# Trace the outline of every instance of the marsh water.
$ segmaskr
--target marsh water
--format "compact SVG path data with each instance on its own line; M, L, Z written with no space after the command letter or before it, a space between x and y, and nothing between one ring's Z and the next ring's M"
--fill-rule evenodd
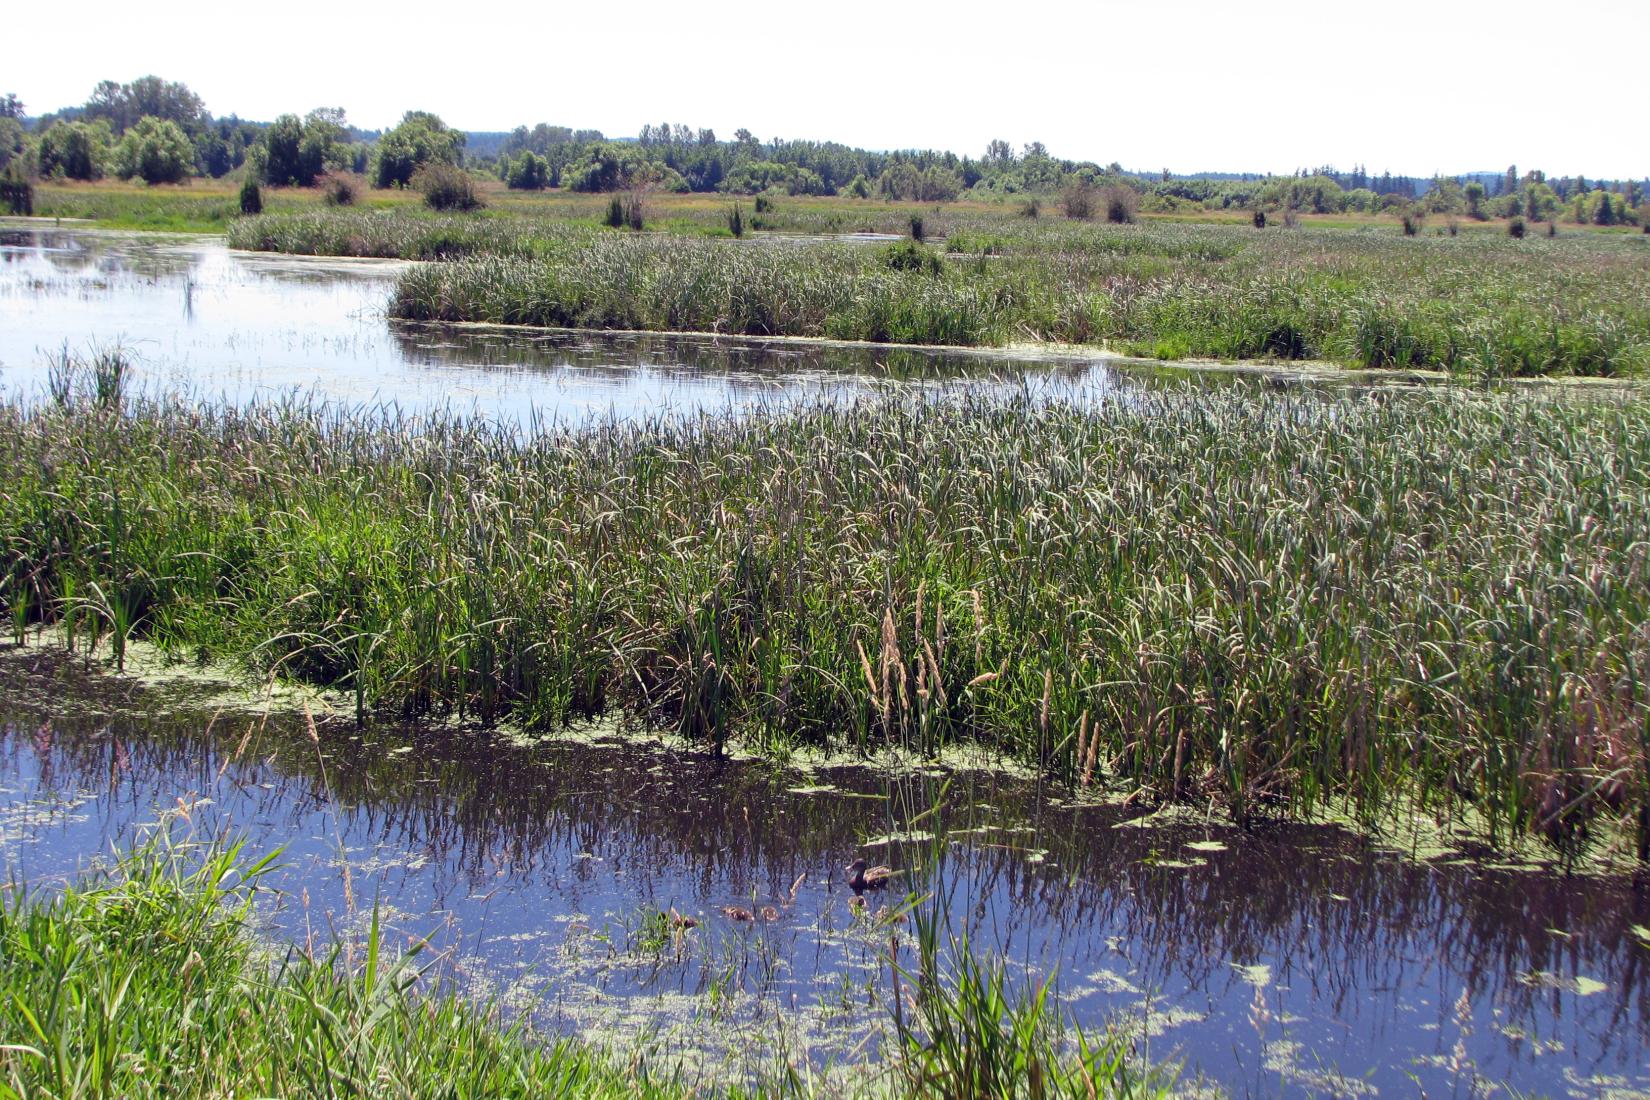
M48 886L159 827L190 836L241 835L255 852L283 849L268 915L271 942L321 943L360 934L375 912L399 942L428 939L438 974L547 1027L674 1060L720 1081L806 1064L823 1073L874 1056L889 1019L891 945L910 967L914 928L897 913L905 892L935 896L950 932L1007 961L1017 982L1050 981L1062 1011L1084 1027L1116 1026L1135 1036L1142 1052L1232 1095L1483 1095L1510 1086L1527 1095L1626 1095L1650 1092L1650 901L1632 879L1507 865L1485 852L1419 853L1319 825L1236 830L1190 815L1165 817L1072 801L1071 792L998 770L924 764L876 771L845 761L724 761L603 726L526 746L480 730L368 727L323 720L313 740L301 718L218 712L191 678L164 688L92 674L40 643L0 651L0 857L8 879ZM212 241L33 229L0 231L0 385L22 393L43 384L47 351L96 339L130 348L143 382L233 401L292 393L420 407L452 404L530 424L742 407L890 385L1016 384L1016 373L1088 387L1127 387L1128 377L1103 364L1047 360L1007 367L1001 358L747 342L397 327L382 312L397 265L242 255ZM856 909L841 868L858 853L900 870L897 886ZM699 922L678 932L670 910Z
M761 1074L787 1062L838 1067L870 1054L888 1017L890 940L900 939L910 967L912 925L892 918L902 892L937 893L953 932L1006 957L1017 980L1052 979L1061 1007L1081 1025L1124 1027L1152 1058L1174 1060L1233 1095L1476 1095L1505 1082L1531 1095L1596 1095L1649 1089L1650 1017L1640 933L1650 909L1629 880L1500 867L1458 855L1428 860L1327 827L1279 826L1244 832L1183 818L1169 822L1071 801L1068 792L996 771L926 766L889 774L838 762L721 761L602 728L526 746L474 730L357 729L351 721L322 722L313 741L302 719L190 711L191 681L165 690L89 678L45 645L0 654L0 850L11 878L48 884L167 822L174 835L240 835L256 853L282 848L278 904L265 905L276 941L322 942L361 931L375 910L395 941L428 938L444 975L545 1025L688 1063L690 1073ZM902 870L900 886L856 911L841 866L858 852ZM674 910L701 923L678 934L656 915Z
M389 321L384 310L402 262L298 257L231 251L215 238L0 226L0 386L24 395L42 390L52 355L120 346L134 363L138 389L238 402L300 394L345 403L392 403L411 413L437 406L535 424L577 424L603 418L735 410L826 397L850 397L880 385L1016 384L1024 369L993 354L677 336L430 327ZM1115 377L1106 365L1085 359L1040 361L1035 376L1085 388L1110 387Z

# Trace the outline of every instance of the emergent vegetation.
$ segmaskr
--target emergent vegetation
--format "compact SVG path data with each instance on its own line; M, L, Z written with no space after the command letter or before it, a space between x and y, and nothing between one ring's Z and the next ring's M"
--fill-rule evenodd
M752 1088L721 1080L687 1082L673 1066L652 1071L584 1043L537 1034L522 1018L507 1023L495 1007L469 1004L431 979L418 949L396 955L373 916L364 940L338 943L314 956L293 945L271 954L254 937L255 904L274 857L251 858L236 844L200 848L173 843L165 833L55 895L8 892L0 896L0 1022L8 1041L0 1067L0 1092L9 1097L161 1097L186 1099L231 1096L420 1097L575 1096L605 1100L809 1096L801 1076ZM1043 1001L1006 994L1002 965L940 955L937 932L927 927L911 1023L900 1017L893 1061L858 1071L868 1093L902 1098L1158 1096L1157 1076L1132 1070L1121 1042L1076 1037L1075 1051Z
M628 239L555 224L521 223L513 234L492 223L440 229L448 254L473 257L468 263L418 268L403 275L391 311L408 320L713 332L958 345L1002 344L1030 340L1100 345L1153 358L1324 360L1371 368L1420 368L1483 376L1630 375L1650 368L1650 263L1636 239L1574 236L1541 242L1487 234L1413 240L1328 230L1256 233L1233 226L1106 226L1098 223L959 218L949 222L943 262L890 264L876 251L848 243L759 242L756 246L664 235ZM235 228L230 239L241 247L430 257L433 225L386 215L374 220L271 219ZM609 220L623 224L625 208L615 195Z
M54 623L78 649L142 634L180 657L215 656L354 693L360 710L542 725L623 708L717 746L735 736L929 752L960 742L985 743L1077 786L1087 777L1140 798L1220 803L1238 820L1346 806L1370 820L1408 799L1473 814L1502 842L1531 833L1570 847L1620 815L1650 844L1650 778L1644 741L1650 697L1650 418L1643 404L1451 393L1392 396L1278 394L1247 389L1147 392L1093 407L1014 396L869 401L748 417L622 424L524 439L515 429L443 415L416 424L366 410L261 407L239 412L113 400L88 382L41 406L0 409L0 597L20 639L33 623Z

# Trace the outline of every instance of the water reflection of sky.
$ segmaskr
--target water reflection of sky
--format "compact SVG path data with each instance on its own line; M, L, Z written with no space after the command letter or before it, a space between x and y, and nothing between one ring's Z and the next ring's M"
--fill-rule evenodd
M324 730L325 780L313 744L298 731L222 718L209 736L203 718L164 719L144 695L80 696L47 660L26 676L15 657L0 663L0 853L7 876L49 880L132 834L136 824L188 807L190 828L241 830L256 850L286 846L278 930L296 940L358 925L375 899L397 934L432 935L474 990L532 1007L547 1024L632 1045L648 1034L663 1050L699 1051L713 1066L760 1070L780 1057L844 1058L885 1015L888 936L851 912L839 869L866 841L891 835L933 802L944 780L935 773L886 778L834 766L803 774L770 766L724 764L617 743L506 751L475 733ZM1238 1095L1315 1094L1472 1095L1475 1080L1512 1083L1527 1093L1598 1095L1606 1084L1645 1089L1650 1017L1641 972L1647 951L1630 929L1650 923L1645 901L1630 883L1402 860L1333 831L1290 826L1249 834L1192 824L1146 829L1018 779L957 778L945 792L946 815L923 824L952 834L937 875L927 845L894 843L862 850L914 873L910 884L943 892L954 924L1034 978L1054 972L1065 1008L1090 1026L1111 1018L1139 1031L1153 1057L1178 1057ZM680 949L648 950L638 915L645 907L676 908L701 920ZM773 920L742 923L721 915L725 906L774 907ZM356 915L346 902L340 850L347 851Z
M350 402L392 401L412 412L438 404L526 422L579 423L594 419L786 404L804 399L850 397L889 383L940 388L1019 374L1026 366L994 355L648 335L431 328L389 322L384 312L400 263L231 252L215 239L32 229L0 229L0 385L24 393L41 388L49 353L120 343L136 359L140 386L238 402L295 392ZM1037 362L1036 374L1068 387L1108 389L1111 372L1079 358Z

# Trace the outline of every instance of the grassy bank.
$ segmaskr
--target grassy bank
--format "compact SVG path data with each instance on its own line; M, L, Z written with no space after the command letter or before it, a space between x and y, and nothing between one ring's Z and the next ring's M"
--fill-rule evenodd
M1050 326L1031 319L1054 314L1054 303L1005 274L964 278L942 270L938 258L912 245L878 250L850 244L745 243L603 234L535 260L490 258L411 271L399 282L391 307L392 316L421 321L469 321L583 328L702 332L966 346L1002 344L1017 336L1047 336Z
M100 872L53 893L6 892L0 903L0 1095L22 1098L289 1096L362 1097L572 1096L606 1098L814 1096L813 1075L805 1070L768 1085L685 1080L669 1067L653 1071L575 1040L555 1039L432 985L417 952L395 955L373 921L365 938L312 955L295 946L274 950L252 936L256 902L270 859L252 860L238 846L176 846L162 834ZM938 929L924 919L918 926L919 965L911 975L912 1005L893 1022L890 1062L862 1067L855 1075L875 1095L900 1097L1157 1096L1161 1085L1128 1067L1122 1044L1067 1033L1040 999L1016 997L1005 984L1002 969L943 943ZM833 1083L825 1095L852 1095L856 1091Z
M1461 393L1309 396L1233 388L1157 391L1090 408L1001 396L824 405L733 420L703 417L522 438L514 429L446 416L417 424L371 410L263 407L240 413L173 404L0 408L0 597L18 635L42 620L115 654L126 636L353 691L361 708L543 725L620 707L717 746L728 736L930 751L959 742L984 742L1070 783L1225 806L1237 819L1347 805L1368 819L1416 797L1442 811L1470 809L1499 841L1534 833L1573 847L1603 818L1634 817L1648 841L1650 418L1645 406Z
M956 227L943 256L913 243L891 249L823 242L746 242L616 234L544 240L541 256L527 260L525 242L469 262L416 269L403 276L392 305L393 315L413 320L712 332L963 345L992 345L1024 340L1103 345L1147 357L1332 361L1359 367L1433 369L1478 376L1638 375L1650 366L1650 248L1637 238L1581 237L1516 241L1488 236L1424 239L1318 230L1260 232L1232 227L1168 225L1116 227L1022 222Z
M56 895L7 893L0 901L0 1024L8 1046L0 1057L0 1094L11 1097L438 1096L571 1095L676 1097L688 1092L667 1077L657 1082L612 1065L572 1042L545 1043L450 995L419 996L413 991L422 965L414 954L392 957L376 931L348 957L341 947L313 959L293 947L270 963L249 932L259 880L267 866L232 846L197 852L152 843Z
M148 185L133 181L104 180L96 183L42 182L35 189L35 213L36 217L86 220L106 228L197 233L223 233L241 219L238 186L222 181L197 180L185 185ZM301 188L263 188L264 208L274 216L324 210L319 191ZM400 208L419 199L415 193L374 192L367 203L376 208Z
M551 223L513 218L489 218L410 211L315 211L241 219L228 227L228 244L237 249L307 255L443 260L475 256L528 257L557 251L594 235L594 229L571 223Z

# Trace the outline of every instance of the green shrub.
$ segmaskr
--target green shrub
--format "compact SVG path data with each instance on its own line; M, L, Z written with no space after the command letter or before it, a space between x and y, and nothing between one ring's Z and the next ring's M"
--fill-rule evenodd
M1260 229L1264 229L1267 224L1267 217L1266 212L1262 209L1256 209L1253 213L1252 223L1255 228Z
M1527 232L1527 226L1525 220L1522 216L1515 216L1509 220L1507 232L1509 236L1515 239L1520 239L1524 238Z
M62 177L88 181L102 178L109 157L112 138L108 123L100 119L92 122L57 122L47 127L40 135L37 155L39 172L44 177Z
M508 165L505 175L506 186L513 190L542 190L550 184L550 166L547 160L530 151L525 151Z
M468 211L481 208L484 204L475 189L474 180L467 172L450 164L435 162L422 166L412 177L412 185L423 194L425 204L432 209L443 211Z
M261 190L256 178L249 174L243 183L239 195L239 204L240 212L244 215L256 215L261 213L263 209Z
M194 170L194 146L181 128L169 120L146 115L123 136L115 152L116 171L123 179L140 178L149 184L178 183L192 175Z
M23 174L18 165L12 164L0 178L0 206L4 206L13 215L31 215L33 211L33 203L34 191L32 182Z
M357 203L365 187L365 178L349 173L334 171L324 174L317 182L325 203L330 206L352 206Z
M1079 220L1087 220L1093 217L1099 198L1098 189L1091 183L1085 180L1079 180L1065 187L1061 194L1061 202L1067 217Z
M623 228L626 223L624 205L620 196L615 192L610 198L606 215L603 223L612 228Z
M449 128L438 116L423 111L408 111L398 125L379 140L375 156L373 176L375 185L382 188L416 185L414 178L421 168L435 164L443 164L455 167L461 162L464 133Z
M773 200L765 194L758 194L755 198L755 211L758 214L771 213L775 211L775 204Z
M743 237L745 230L744 220L741 207L736 203L726 213L728 229L735 238Z
M1040 215L1041 206L1040 202L1037 198L1033 197L1026 200L1020 205L1019 212L1019 216L1031 219L1037 219Z
M1105 189L1102 196L1108 222L1115 224L1131 223L1135 221L1139 207L1140 197L1135 189L1125 184L1115 184Z
M921 243L925 238L925 224L922 215L914 213L909 217L909 228L911 239Z

